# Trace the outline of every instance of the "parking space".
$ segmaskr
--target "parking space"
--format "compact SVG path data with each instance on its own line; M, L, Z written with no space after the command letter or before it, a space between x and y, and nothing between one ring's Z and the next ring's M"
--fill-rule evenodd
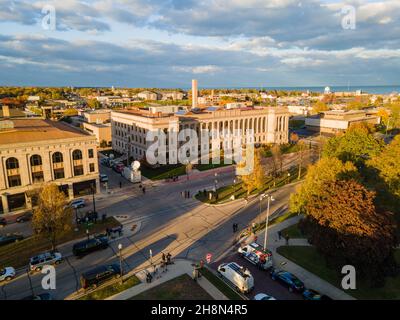
M249 299L253 299L255 295L260 293L264 293L273 297L279 300L302 300L302 296L300 294L292 293L284 286L271 279L269 271L261 270L243 258L237 253L233 253L232 255L226 256L223 260L216 263L211 264L211 267L216 270L220 264L228 262L235 262L241 266L246 267L251 273L254 279L254 289L250 293L246 295Z

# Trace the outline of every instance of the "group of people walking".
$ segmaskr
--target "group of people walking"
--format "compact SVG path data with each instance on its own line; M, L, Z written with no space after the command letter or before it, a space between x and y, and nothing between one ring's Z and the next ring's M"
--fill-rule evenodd
M186 199L190 198L190 191L188 190L183 191L181 193L182 197L186 198Z

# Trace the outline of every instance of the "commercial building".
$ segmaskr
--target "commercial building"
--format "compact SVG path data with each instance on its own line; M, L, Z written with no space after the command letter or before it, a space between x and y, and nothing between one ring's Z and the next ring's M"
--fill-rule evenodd
M336 110L332 111L328 111L318 115L312 116L306 118L305 123L306 127L310 130L329 134L346 131L351 125L359 123L368 123L374 125L378 125L381 121L380 117L374 114L367 111L359 110L344 111L340 110Z
M83 116L86 122L89 123L105 123L110 121L111 117L111 110L109 109L98 109L100 110L95 110L87 111L83 112Z
M35 194L44 183L55 182L70 199L99 190L97 152L96 139L92 135L86 134L60 122L54 122L49 120L28 118L29 119L7 119L0 121L0 193L1 197L0 206L0 214L17 213L32 208L36 202Z

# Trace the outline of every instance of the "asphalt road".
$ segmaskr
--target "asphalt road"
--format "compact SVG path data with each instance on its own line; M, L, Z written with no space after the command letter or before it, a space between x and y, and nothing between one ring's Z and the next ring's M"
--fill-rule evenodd
M259 213L259 203L258 199L247 205L241 200L223 206L211 207L192 199L184 199L181 195L182 190L191 190L192 194L205 188L211 189L214 185L215 175L205 176L195 180L182 180L177 183L172 183L148 188L145 195L141 192L137 185L124 184L123 188L119 188L119 176L103 166L101 170L109 175L110 181L110 194L103 193L96 197L96 208L100 214L105 213L109 215L128 215L128 221L140 222L141 226L140 231L131 237L121 239L111 244L110 248L89 255L80 260L71 256L71 247L67 245L60 250L66 258L65 262L56 267L57 274L56 289L51 292L56 299L63 299L79 288L79 277L81 273L97 265L118 262L117 253L117 246L119 242L123 245L124 269L129 270L140 268L149 261L149 253L151 248L155 260L163 252L171 252L172 256L196 260L204 259L206 253L212 253L214 259L228 253L235 240L235 236L232 231L232 226L234 222L239 224L239 229L247 227L251 222L265 219L265 203L262 207L262 217L258 217ZM42 292L41 285L42 274L38 274L28 277L23 270L19 270L17 279L0 286L0 299L20 299L31 294L30 278L35 295ZM296 186L289 185L273 193L276 200L271 205L271 215L283 212L287 206L289 196ZM232 183L234 176L234 172L218 175L219 186ZM263 291L261 287L256 289Z

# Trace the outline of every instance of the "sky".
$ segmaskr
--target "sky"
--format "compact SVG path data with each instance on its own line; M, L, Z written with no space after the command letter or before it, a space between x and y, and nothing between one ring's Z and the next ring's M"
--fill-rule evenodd
M91 86L188 88L192 79L198 79L200 87L252 87L370 85L400 85L400 0L351 0L347 1L325 0L70 0L50 0L46 1L26 0L0 0L0 85L14 86Z

